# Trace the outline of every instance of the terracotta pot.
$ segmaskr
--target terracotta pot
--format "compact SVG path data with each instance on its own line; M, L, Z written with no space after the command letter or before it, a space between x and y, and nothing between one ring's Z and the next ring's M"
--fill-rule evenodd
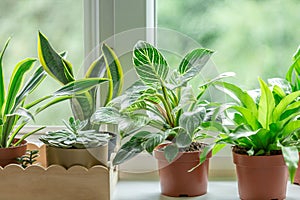
M300 161L298 164L298 169L297 169L294 181L295 184L300 185ZM300 154L299 152L299 156L300 158Z
M282 155L262 156L251 156L239 154L233 152L233 160L236 165L236 169L238 182L238 186L240 198L244 200L272 199L279 199L277 200L285 199L286 195L286 191L288 176L288 171L286 166Z
M155 149L154 154L155 158L158 159L159 174L160 176L161 192L163 195L177 197L186 197L199 196L207 193L208 174L209 164L209 158L212 156L209 153L207 160L201 165L191 172L187 172L194 167L199 163L199 151L191 152L180 152L178 156L170 163L165 159L164 152L159 149L168 144L164 144L159 146Z
M15 147L4 148L0 148L0 165L1 167L5 167L6 165L14 163L18 163L16 159L19 157L20 157L26 153L27 145L27 143L24 139L19 146ZM17 142L20 139L14 139L13 143Z
M71 166L78 165L85 166L83 167L89 168L95 165L102 165L107 166L108 154L108 144L106 143L107 144L97 147L93 148L81 149L66 149L54 147L48 145L46 146L46 150L47 166L54 164L60 165L66 168L70 168Z

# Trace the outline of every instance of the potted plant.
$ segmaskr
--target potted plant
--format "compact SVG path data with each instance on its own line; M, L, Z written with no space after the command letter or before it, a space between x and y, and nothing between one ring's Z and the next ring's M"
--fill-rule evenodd
M90 79L97 78L108 82L106 99L102 106L106 106L109 101L121 93L123 84L123 74L121 65L114 51L110 47L104 44L101 47L102 55L91 64L86 73L84 79ZM76 83L71 63L64 58L65 53L59 54L53 48L46 37L40 31L38 34L38 54L40 62L47 73L57 81L63 85L67 85L75 81ZM83 93L76 93L70 100L71 106L75 121L80 120L78 121L85 122L80 125L80 130L88 132L96 139L98 136L99 126L93 125L90 122L91 115L95 112L97 103L97 86ZM109 139L108 150L108 160L116 145L116 133L100 132L104 136L99 138L98 145L103 143L103 138ZM90 145L84 146L55 145L54 143L46 142L46 139L42 137L41 140L47 143L47 148L55 149L53 147L58 147L66 149L70 152L70 148L87 148L91 145L95 145L93 140ZM59 134L67 130L63 130L56 133L50 132L44 137L49 137L53 134ZM46 108L47 104L45 107L41 107L38 112ZM60 141L58 141L61 145L60 138L55 138ZM106 138L107 134L109 134L110 138ZM87 136L85 140L90 140ZM62 149L57 149L57 151L62 151ZM46 157L54 157L49 155ZM106 79L101 77L106 76ZM49 103L51 106L52 102Z
M300 95L300 91L292 92L281 99L275 99L274 86L272 91L264 81L259 78L260 88L260 94L255 100L250 96L248 92L244 91L237 86L229 83L215 83L216 87L220 88L238 102L227 109L235 111L230 115L236 126L227 132L219 134L215 144L213 146L215 153L227 144L233 145L232 151L233 155L233 160L236 165L239 193L241 199L285 199L286 195L286 188L289 171L291 182L294 178L299 158L297 147L294 145L299 143L299 138L295 137L295 133L300 127L300 121L296 119L299 113L289 113L294 109L300 109L300 104L296 100ZM287 165L288 171L286 170Z
M37 128L31 132L25 134L20 138L16 138L21 130L30 120L34 120L34 116L29 110L34 106L46 100L54 97L54 95L49 95L38 99L32 102L25 101L28 95L34 91L44 79L47 76L42 67L38 67L27 79L27 82L24 83L27 73L33 70L36 59L32 58L27 58L19 62L14 68L7 89L5 86L5 79L3 71L4 68L2 62L4 55L9 43L10 39L6 43L0 55L0 166L3 167L8 164L17 162L16 158L25 154L27 145L25 139L29 136L44 128L44 127ZM99 83L99 79L87 84L84 80L80 85L71 88L70 85L67 85L56 93L53 103L54 104L60 101L70 98L70 96L65 94L71 91L84 91ZM50 106L48 104L44 107Z
M268 79L268 83L272 88L273 86L273 91L274 97L277 102L281 100L287 95L293 92L300 91L300 76L299 78L300 70L300 48L298 48L293 57L293 62L288 71L286 74L285 79L281 78L274 78ZM300 184L300 164L299 162L297 171L295 176L294 183L299 184ZM289 113L291 114L298 113L298 120L300 116L299 109L299 107L294 107L296 108L291 109ZM300 131L297 132L293 137L300 138ZM298 151L300 148L300 144L298 143L293 144L298 147ZM295 101L299 101L298 97ZM300 156L300 151L299 154Z
M196 49L188 53L181 62L178 69L171 71L164 57L157 49L147 42L139 41L135 46L133 52L133 61L135 68L140 80L135 83L122 95L116 98L111 102L109 107L104 107L97 109L91 119L91 123L100 123L117 124L121 135L122 139L129 139L121 147L114 158L113 162L114 166L120 164L145 150L151 154L155 151L154 155L158 160L162 194L170 196L198 196L206 193L207 189L208 160L199 166L199 156L206 144L197 141L207 137L206 129L210 128L214 121L217 120L218 106L219 105L200 99L210 84L217 80L232 75L230 74L223 74L210 81L200 85L197 95L195 95L189 81L197 75L207 62L213 52L207 49ZM152 127L151 131L143 128Z
M108 154L107 142L110 136L106 134L101 133L94 130L82 130L86 125L87 121L82 121L76 120L71 116L68 122L64 121L66 129L62 130L48 132L44 135L39 138L41 141L47 145L46 151L47 157L47 165L49 166L53 164L59 164L65 168L69 168L74 165L80 165L89 168L95 165L102 165L107 166Z

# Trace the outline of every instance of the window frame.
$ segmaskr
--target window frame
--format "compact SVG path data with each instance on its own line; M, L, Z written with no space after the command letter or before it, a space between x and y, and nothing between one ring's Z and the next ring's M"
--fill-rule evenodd
M124 0L83 0L84 18L84 50L85 58L89 57L94 58L98 57L100 54L100 49L93 50L97 45L118 33L128 30L131 28L147 27L147 31L146 35L143 39L153 44L156 44L156 36L157 18L156 7L157 3L156 0L127 0L126 7L130 9L130 11L135 12L134 16L126 16L129 11L121 4L125 2ZM125 177L131 179L136 179L138 174L139 178L142 176L147 178L147 174L156 174L157 165L154 158L147 153L141 153L141 154L129 161L119 166L120 172L120 178ZM231 155L228 156L229 148L222 153L211 158L210 177L218 180L223 179L230 179L234 178L234 166L231 160ZM46 128L31 136L30 135L29 141L41 144L38 139L40 135L47 131L59 130L64 126L48 126ZM21 133L25 133L31 131L38 126L28 126L23 129ZM129 20L133 17L141 19L139 20ZM136 11L132 8L143 8L138 11ZM86 71L88 66L84 67ZM114 44L112 43L112 47L114 48Z

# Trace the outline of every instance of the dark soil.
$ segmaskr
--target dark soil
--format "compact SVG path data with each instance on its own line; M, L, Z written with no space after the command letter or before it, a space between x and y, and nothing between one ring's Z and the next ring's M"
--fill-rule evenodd
M192 142L189 147L182 148L181 147L180 152L189 152L198 151L202 151L207 145L207 144L196 142Z
M248 155L247 151L250 150L245 148L246 147L233 146L232 148L234 153ZM282 154L281 150L272 150L269 155L280 155Z

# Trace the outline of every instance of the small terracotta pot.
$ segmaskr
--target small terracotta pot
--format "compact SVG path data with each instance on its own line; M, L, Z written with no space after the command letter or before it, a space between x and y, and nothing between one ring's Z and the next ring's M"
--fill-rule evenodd
M87 168L90 168L95 165L102 165L107 166L108 154L108 144L106 143L107 144L97 147L93 148L81 149L66 149L54 147L48 145L46 146L46 150L47 166L54 164L60 165L66 168L70 168L70 167L75 165L79 165L83 166Z
M238 186L240 198L244 200L272 199L279 199L277 200L285 199L286 195L286 191L288 176L288 171L286 166L282 155L262 156L251 156L239 154L233 152L233 160L236 165L236 169L238 181Z
M191 172L187 172L194 167L199 164L199 157L200 153L199 151L191 152L180 152L178 156L170 163L166 160L164 155L164 151L158 150L161 148L169 144L162 144L155 149L154 154L155 157L158 161L159 174L160 176L161 192L163 195L175 197L186 197L199 196L207 193L207 192L209 161L211 154L209 154L205 162Z
M6 165L14 163L18 163L17 160L18 157L20 157L26 153L27 145L27 143L24 139L19 146L6 148L0 148L0 165L1 167L5 167ZM20 139L14 139L13 143L15 143Z
M295 184L300 185L300 161L298 164L298 169L297 169L294 181ZM300 158L300 154L299 152L299 156Z

